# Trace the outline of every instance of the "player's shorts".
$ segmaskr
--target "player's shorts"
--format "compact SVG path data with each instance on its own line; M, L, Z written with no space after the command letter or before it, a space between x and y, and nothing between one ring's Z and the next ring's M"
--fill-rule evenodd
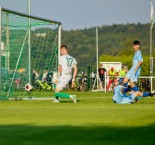
M71 76L60 76L57 84L56 87L58 90L63 90L63 88L65 88L67 84L68 84L71 79Z
M131 104L132 100L132 99L131 95L127 96L124 96L122 100L119 104Z
M132 100L132 99L131 95L127 96L126 97L125 93L123 97L121 101L120 99L119 101L115 98L119 97L114 95L112 99L114 103L121 104L131 104Z
M138 76L135 75L134 71L132 71L130 70L126 75L126 77L130 79L130 81L135 82L139 81L138 80Z
M134 94L135 93L128 95L125 94L121 102L119 103L122 104L131 104L136 97Z
M134 94L135 93L131 94L128 95L124 94L122 95L124 96L120 95L122 96L117 96L118 94L113 96L113 98L112 98L114 103L121 104L131 104L136 97ZM117 98L119 98L122 97L122 100L118 100Z

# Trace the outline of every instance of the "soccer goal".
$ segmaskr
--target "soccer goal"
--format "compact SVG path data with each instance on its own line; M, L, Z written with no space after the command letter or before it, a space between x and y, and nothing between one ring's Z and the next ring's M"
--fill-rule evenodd
M17 97L15 98L24 97L43 97L52 96L53 86L53 79L57 71L58 62L59 54L58 48L60 47L61 41L61 23L59 22L46 19L25 14L10 10L2 8L0 8L0 55L0 88L1 92L0 93L0 97L5 99L12 98ZM28 89L32 87L34 90Z

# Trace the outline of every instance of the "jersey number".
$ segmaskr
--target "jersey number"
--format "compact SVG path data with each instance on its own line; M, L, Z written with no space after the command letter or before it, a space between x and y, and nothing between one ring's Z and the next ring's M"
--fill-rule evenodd
M66 57L67 59L67 67L71 67L73 62L73 58L70 58Z

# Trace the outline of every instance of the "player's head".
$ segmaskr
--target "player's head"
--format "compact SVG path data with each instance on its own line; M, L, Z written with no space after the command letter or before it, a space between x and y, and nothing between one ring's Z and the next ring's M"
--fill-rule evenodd
M69 54L68 53L68 49L66 45L61 45L60 50L61 55Z
M140 45L140 41L136 40L133 42L133 46L135 52L136 51L139 49Z
M114 67L111 67L111 71L114 71Z
M130 80L128 82L128 86L132 87L132 89L135 85L135 82L134 82Z

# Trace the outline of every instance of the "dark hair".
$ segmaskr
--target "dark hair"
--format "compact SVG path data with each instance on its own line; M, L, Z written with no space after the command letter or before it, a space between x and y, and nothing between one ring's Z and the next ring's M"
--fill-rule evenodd
M64 48L68 49L66 45L61 45L60 49L63 48Z
M133 42L133 45L140 45L140 41L136 40Z

